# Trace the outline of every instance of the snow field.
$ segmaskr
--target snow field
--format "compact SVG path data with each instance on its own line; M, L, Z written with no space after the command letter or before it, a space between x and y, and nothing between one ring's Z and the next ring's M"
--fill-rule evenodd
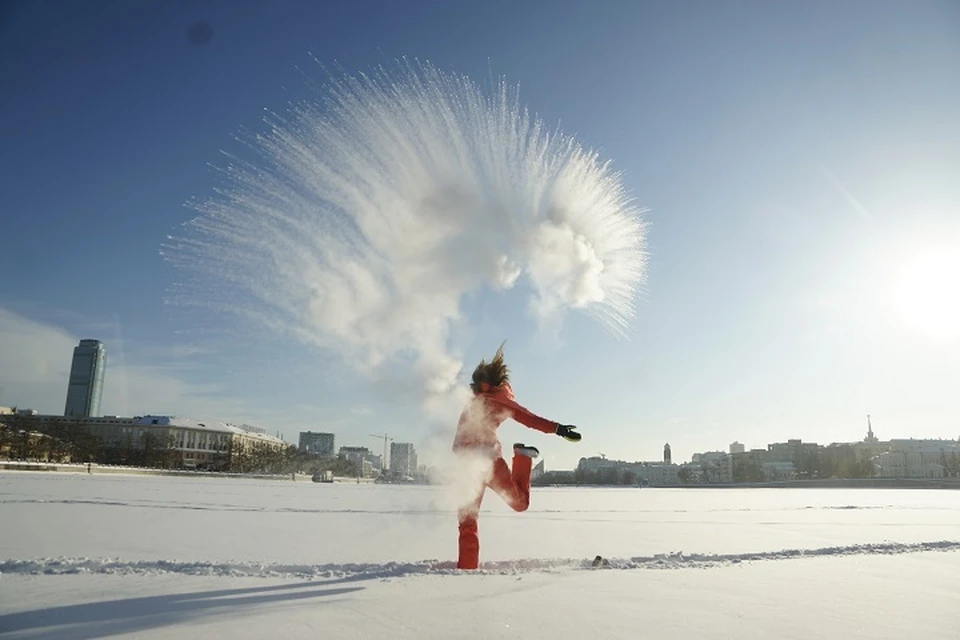
M11 472L0 474L0 638L152 638L373 637L448 638L452 637L769 638L960 638L960 594L955 585L960 563L960 492L915 490L761 489L534 489L531 510L517 515L488 493L480 519L483 571L465 574L451 568L456 552L456 523L449 497L442 487L321 484L228 478L184 478ZM608 569L589 567L597 553L610 560Z

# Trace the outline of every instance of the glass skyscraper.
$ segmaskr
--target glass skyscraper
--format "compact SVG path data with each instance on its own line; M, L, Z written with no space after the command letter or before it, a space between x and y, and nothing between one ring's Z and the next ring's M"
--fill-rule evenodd
M68 417L99 417L105 365L105 348L102 342L92 339L83 339L74 350L68 386L64 415Z

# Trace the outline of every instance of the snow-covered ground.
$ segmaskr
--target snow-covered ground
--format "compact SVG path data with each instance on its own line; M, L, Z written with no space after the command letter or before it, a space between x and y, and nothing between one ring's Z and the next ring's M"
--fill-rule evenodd
M922 638L960 638L960 491L797 489L535 489L530 511L516 515L489 493L480 519L483 571L463 574L451 568L457 550L453 494L441 487L336 484L206 477L93 476L36 472L0 472L0 638L318 638L475 638ZM593 569L590 562L598 553L610 561L606 568Z

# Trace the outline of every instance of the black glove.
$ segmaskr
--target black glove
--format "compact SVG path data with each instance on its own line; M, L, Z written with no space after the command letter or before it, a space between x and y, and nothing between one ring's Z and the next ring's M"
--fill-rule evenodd
M556 434L571 442L577 442L581 440L581 434L574 431L577 427L573 425L566 425L558 424L556 430Z

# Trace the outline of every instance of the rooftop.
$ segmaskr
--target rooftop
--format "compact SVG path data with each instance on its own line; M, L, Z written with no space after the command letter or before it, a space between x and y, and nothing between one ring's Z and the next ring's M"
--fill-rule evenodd
M282 439L269 434L262 428L244 424L240 425L217 421L206 420L202 421L176 416L165 416L148 415L134 417L135 424L147 426L167 426L189 428L224 433L233 433L252 437L275 443L284 443Z

